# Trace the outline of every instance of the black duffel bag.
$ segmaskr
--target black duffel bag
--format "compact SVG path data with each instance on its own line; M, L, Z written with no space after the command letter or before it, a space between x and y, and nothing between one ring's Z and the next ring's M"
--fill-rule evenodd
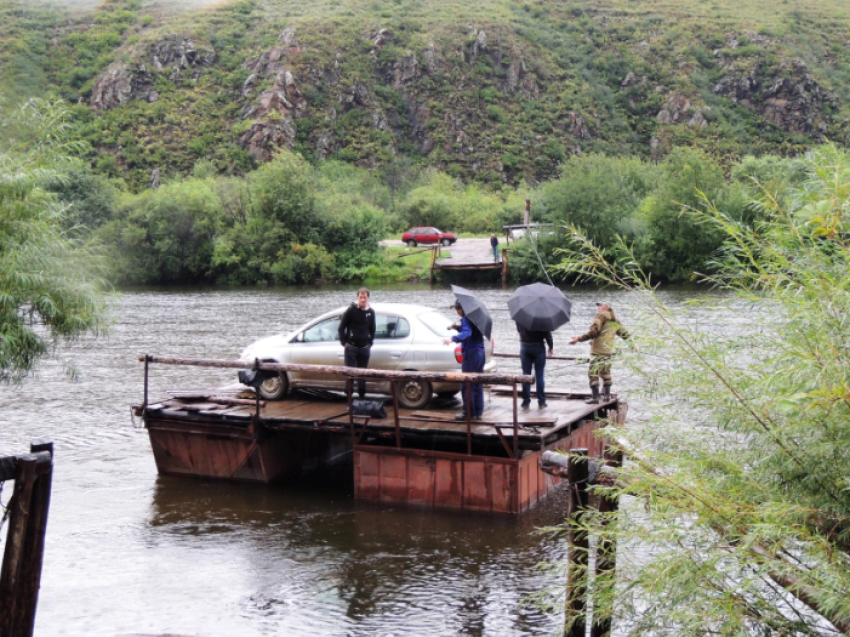
M239 370L238 375L239 383L252 387L256 389L260 387L265 380L272 378L278 375L279 372L263 370Z
M354 399L352 403L351 411L354 416L368 416L375 419L383 419L387 417L387 414L381 401Z

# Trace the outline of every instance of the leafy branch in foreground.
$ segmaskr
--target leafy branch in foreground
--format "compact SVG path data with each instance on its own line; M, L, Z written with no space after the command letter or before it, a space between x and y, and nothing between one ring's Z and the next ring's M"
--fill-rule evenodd
M619 541L617 576L595 579L594 622L608 615L627 634L726 635L816 635L850 633L850 454L850 365L850 155L829 145L806 156L806 183L786 193L764 192L755 204L763 209L759 221L750 226L729 217L705 200L701 208L682 211L724 233L725 243L704 280L716 286L717 296L675 312L666 305L623 241L603 252L576 231L559 267L561 272L621 288L639 310L632 341L637 349L623 352L620 358L642 385L640 411L626 429L605 428L605 435L632 458L621 470L615 494L621 497L621 513L611 521L590 516L590 532ZM716 323L717 316L734 317L734 323Z
M74 339L86 333L101 333L104 327L105 309L101 293L103 286L100 276L101 260L96 250L86 242L83 232L77 228L65 229L61 222L68 208L51 191L51 186L65 178L66 171L75 164L71 155L77 148L67 141L66 112L61 104L34 100L26 103L0 122L0 270L0 382L17 382L31 370L39 359L47 354L53 344Z

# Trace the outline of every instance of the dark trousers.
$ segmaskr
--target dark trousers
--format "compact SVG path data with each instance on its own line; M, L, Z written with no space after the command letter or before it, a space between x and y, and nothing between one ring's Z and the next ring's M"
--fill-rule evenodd
M538 403L546 403L544 373L546 362L546 351L544 343L524 343L520 342L520 357L522 372L525 375L530 374L533 366L535 373L535 378L536 394ZM523 383L522 390L522 398L524 403L530 402L530 383Z
M346 367L367 368L370 357L370 346L359 348L348 344L345 348L344 361ZM362 379L358 379L358 394L360 398L364 398L366 393L366 382ZM347 379L347 390L352 379Z
M484 406L484 399L483 386L478 383L474 384L464 383L462 389L463 410L465 414L470 414L472 418L479 417L483 414ZM483 347L472 347L464 350L461 371L469 373L479 373L483 372L485 363L485 351ZM469 385L471 385L471 406L467 404L468 399Z

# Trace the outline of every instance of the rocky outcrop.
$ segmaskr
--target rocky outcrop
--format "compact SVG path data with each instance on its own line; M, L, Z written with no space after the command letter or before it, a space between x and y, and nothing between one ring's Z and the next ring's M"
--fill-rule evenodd
M579 114L573 111L569 111L569 126L568 131L571 136L577 140L582 140L591 139L591 133L582 115Z
M273 156L275 149L284 147L291 149L294 144L296 132L294 120L302 114L307 105L301 91L297 88L294 77L289 70L279 72L271 89L262 93L257 102L246 110L244 118L257 120L252 124L250 129L241 135L238 140L239 144L258 161L268 161Z
M363 107L370 107L372 103L370 96L368 87L363 83L358 81L354 84L347 87L341 92L338 99L339 103L348 109L356 106Z
M92 92L91 103L96 110L107 110L128 102L133 99L148 98L153 91L154 77L143 63L135 67L119 61L111 64L104 75L97 80Z
M436 73L439 69L439 65L441 57L438 51L437 51L433 42L431 42L428 48L424 51L422 55L429 73L432 74Z
M149 46L139 63L133 65L119 61L112 63L104 74L96 82L92 92L91 103L96 110L107 110L121 105L135 99L145 99L151 103L159 99L159 93L153 90L156 75L168 71L170 80L177 82L181 79L181 73L186 70L192 70L191 78L196 80L200 75L202 68L210 66L216 62L218 56L211 46L196 46L195 42L187 36L171 35Z
M301 49L297 40L295 27L289 26L283 30L279 36L279 40L282 46L289 55L300 53Z
M419 63L415 54L411 52L407 52L402 58L394 63L391 73L393 86L400 89L406 83L416 79L419 75Z
M391 35L388 29L384 28L380 28L375 34L371 35L372 42L375 48L380 48L389 42L391 38Z
M823 135L826 131L825 109L837 109L838 103L836 96L821 85L812 77L804 64L798 62L769 75L764 72L760 64L748 71L739 71L730 66L727 73L714 88L715 93L722 95L750 110L757 112L774 125L782 130L794 133Z
M688 126L692 128L699 128L703 129L709 126L709 120L707 117L711 112L710 107L705 106L696 110L688 121Z
M656 120L663 125L669 125L681 123L688 115L691 108L691 103L689 99L679 94L671 94L668 98L664 107L656 116Z
M152 46L150 52L152 56L152 64L157 71L161 71L166 68L176 68L182 70L193 69L211 66L217 59L217 54L211 46L204 46L196 47L195 43L192 38L185 36L169 35Z
M482 30L477 33L476 39L473 45L473 57L476 57L482 53L487 50L487 39L485 31Z

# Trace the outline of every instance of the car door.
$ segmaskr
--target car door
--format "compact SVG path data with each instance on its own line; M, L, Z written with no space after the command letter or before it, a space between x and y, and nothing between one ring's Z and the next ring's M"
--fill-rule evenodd
M291 363L331 366L343 365L344 350L339 342L338 331L341 318L341 314L316 322L295 336L290 344L291 348ZM344 378L337 376L332 376L318 372L293 372L291 375L294 385L299 386L333 389L344 387Z
M429 228L425 231L427 232L426 239L426 243L430 244L434 244L438 242L439 238L438 231L434 228Z
M371 351L369 368L385 370L397 370L403 367L403 362L412 342L410 324L404 317L389 313L376 313L376 330L375 337ZM388 391L389 387L388 383L368 384L375 391Z

